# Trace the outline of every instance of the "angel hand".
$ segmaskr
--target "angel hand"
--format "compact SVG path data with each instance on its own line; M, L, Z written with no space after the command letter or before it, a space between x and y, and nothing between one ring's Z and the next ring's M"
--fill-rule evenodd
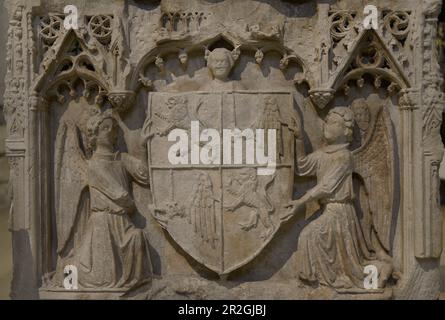
M280 216L280 219L283 221L288 221L298 210L301 206L302 204L300 200L293 200L283 207L287 208L287 210L284 214Z

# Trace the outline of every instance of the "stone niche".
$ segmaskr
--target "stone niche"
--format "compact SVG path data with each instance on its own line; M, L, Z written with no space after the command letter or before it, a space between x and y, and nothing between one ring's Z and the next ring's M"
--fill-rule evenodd
M436 47L437 19L442 1L430 0L374 1L376 30L365 25L364 1L199 0L115 1L9 0L5 5L9 13L6 82L4 106L7 129L6 148L10 166L10 226L13 242L13 265L12 298L121 299L437 299L439 295L439 263L442 247L438 170L443 151L440 133L444 100ZM77 12L63 13L66 5L76 5Z

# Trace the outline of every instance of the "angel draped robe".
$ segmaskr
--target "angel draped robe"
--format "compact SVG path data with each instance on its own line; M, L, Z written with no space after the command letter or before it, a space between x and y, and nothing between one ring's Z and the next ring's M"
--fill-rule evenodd
M76 235L76 246L68 256L58 263L62 267L70 263L77 267L79 287L83 289L112 289L129 288L151 278L152 273L152 266L149 251L149 244L144 232L133 225L129 215L135 210L135 206L130 189L131 178L143 184L149 183L147 169L135 158L127 154L112 153L108 154L101 154L95 153L92 158L86 161L88 181L89 198L87 211L88 215L80 233Z
M363 288L364 266L370 263L370 254L367 248L355 210L352 203L353 197L352 175L353 165L352 153L347 149L347 144L328 146L298 160L299 175L304 176L317 175L317 185L309 191L311 198L318 200L322 207L323 211L321 215L306 226L300 234L296 256L298 278L310 283L316 283L338 289Z
M135 210L135 205L130 193L130 177L142 183L147 183L148 177L147 171L143 169L138 160L126 154L122 154L119 160L119 153L107 155L95 154L88 162L88 171L90 198L90 215L86 231L79 249L79 260L80 264L78 272L79 283L84 287L105 287L109 288L116 287L127 287L149 278L152 273L148 241L143 231L135 227L128 216Z

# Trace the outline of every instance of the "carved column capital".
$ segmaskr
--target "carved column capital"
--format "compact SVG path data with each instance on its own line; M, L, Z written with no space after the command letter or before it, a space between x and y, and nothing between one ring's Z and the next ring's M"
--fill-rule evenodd
M407 89L403 89L400 91L399 102L399 108L402 110L413 110L418 108L420 96L420 92L418 89L412 88L405 88Z
M442 1L440 0L426 0L422 1L422 9L425 16L425 17L430 18L437 19L441 9Z
M334 95L335 91L334 89L316 88L317 89L310 90L309 93L310 97L317 107L321 109L325 108L327 104L331 101Z
M112 103L113 107L120 111L128 109L133 103L135 98L135 93L132 91L113 91L109 93L108 94L108 100Z

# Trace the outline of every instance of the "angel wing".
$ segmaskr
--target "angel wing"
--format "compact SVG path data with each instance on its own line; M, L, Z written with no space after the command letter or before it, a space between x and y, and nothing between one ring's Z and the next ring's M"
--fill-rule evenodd
M389 116L384 108L380 107L372 118L367 136L362 146L353 151L354 171L361 176L369 202L368 204L371 217L370 216L369 221L376 232L379 241L386 250L390 251L390 237L392 216L394 173L393 150L394 150L391 127L389 121Z
M62 119L61 124L58 129L56 137L55 174L55 189L56 221L58 244L57 253L62 254L70 241L73 238L76 228L79 234L83 233L78 228L85 224L88 213L88 206L85 201L88 201L87 186L87 163L83 152L80 147L80 132L76 125L70 120L65 121Z

